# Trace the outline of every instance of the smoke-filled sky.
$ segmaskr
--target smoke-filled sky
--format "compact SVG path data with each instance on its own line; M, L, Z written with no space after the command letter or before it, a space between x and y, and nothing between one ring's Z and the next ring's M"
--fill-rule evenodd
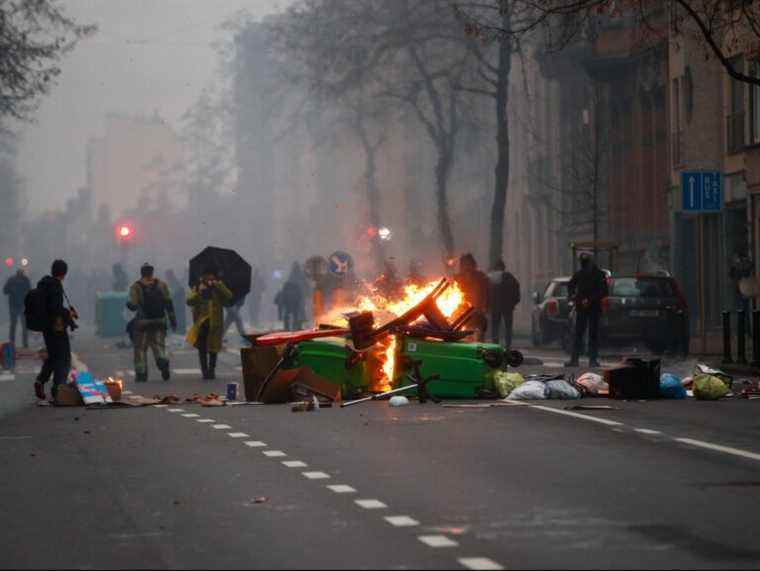
M151 115L155 110L173 125L209 82L214 80L217 68L216 54L210 44L222 38L221 23L243 8L257 18L280 9L289 4L289 0L62 0L69 14L83 22L97 24L100 29L97 35L79 44L63 63L59 83L42 103L34 124L24 128L19 165L25 178L29 210L38 211L61 205L85 183L86 145L89 138L103 133L105 115L110 112Z

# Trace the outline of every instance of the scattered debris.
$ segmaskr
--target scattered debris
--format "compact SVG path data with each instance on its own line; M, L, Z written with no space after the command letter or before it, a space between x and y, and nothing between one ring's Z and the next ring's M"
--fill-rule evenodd
M410 403L408 398L402 395L397 395L389 398L389 405L392 407L399 407L408 406Z

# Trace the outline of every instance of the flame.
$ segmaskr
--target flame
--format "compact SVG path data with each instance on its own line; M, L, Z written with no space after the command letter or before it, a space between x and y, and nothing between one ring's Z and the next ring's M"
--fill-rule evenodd
M359 311L371 311L381 325L400 316L424 300L435 288L441 280L435 280L423 286L413 285L406 285L402 296L398 299L387 299L371 286L367 285L370 294L358 296L353 305L337 307L321 319L322 322L344 327L348 325L347 315ZM379 365L377 369L380 374L378 378L374 379L370 390L374 392L384 392L391 389L395 375L396 363L396 354L398 343L396 336L392 335L380 343L376 357ZM445 317L451 319L466 301L462 290L457 282L451 282L449 286L436 300L438 308Z

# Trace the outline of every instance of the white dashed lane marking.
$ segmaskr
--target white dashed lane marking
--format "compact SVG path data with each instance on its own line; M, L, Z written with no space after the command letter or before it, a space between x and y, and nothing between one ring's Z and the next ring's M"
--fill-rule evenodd
M307 467L307 464L301 461L283 461L282 464L287 467L290 468L303 468Z
M317 480L328 479L331 477L324 472L314 471L316 472L303 472L302 475L306 478L310 480Z
M254 448L258 448L267 447L267 444L263 442L259 441L248 441L244 442L244 444L249 447Z
M185 418L197 418L201 415L199 415L195 413L188 413L180 415Z
M663 433L661 432L656 430L639 428L634 428L635 432L637 432L641 434L650 435L660 435Z
M418 540L424 544L432 548L442 548L455 547L459 545L457 542L444 535L421 535L423 536L418 536Z
M176 413L179 412L184 412L184 409L180 408L170 408L172 409L168 409L168 412Z
M263 454L268 457L271 458L283 457L287 456L287 454L281 451L277 450L273 450L269 451L264 451Z
M403 515L401 516L389 516L384 518L388 523L395 527L412 527L420 525L418 521L408 516Z
M714 444L707 442L686 438L675 438L674 440L681 443L693 446L711 450L751 460L760 461L760 454L740 449Z
M499 571L504 569L504 567L492 560L487 558L477 557L471 557L467 558L459 558L458 561L461 565L468 569L475 571Z
M586 415L558 409L546 406L533 405L532 408L548 412L550 412L584 420L595 422L610 426L624 426L620 422L608 420L603 418L599 418Z
M211 426L214 427L212 428L219 430L225 430L233 428L229 425L225 424L215 424Z
M386 509L388 506L384 503L378 500L374 499L363 499L354 501L356 504L364 509L372 510L379 509Z
M232 432L227 434L232 438L247 438L251 437L247 434L242 432Z
M157 404L152 406L155 408L166 408L169 406L165 404Z
M200 419L196 420L196 422L204 424L214 423L217 422L213 419L205 418Z
M345 485L341 484L342 485L330 485L326 487L335 493L342 494L352 494L357 492L357 490L349 485Z

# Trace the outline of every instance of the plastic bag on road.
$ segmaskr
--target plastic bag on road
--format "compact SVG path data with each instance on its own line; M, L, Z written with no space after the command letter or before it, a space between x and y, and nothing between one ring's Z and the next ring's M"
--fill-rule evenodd
M505 398L512 393L513 390L524 383L524 377L519 373L513 372L497 371L494 376L494 382L495 388L501 398Z
M666 373L661 375L660 382L660 396L664 398L673 399L682 399L686 398L686 390L682 384L682 381L676 376L672 374Z
M564 380L554 380L546 382L547 395L549 399L572 400L581 398L580 392L571 385L571 384Z
M508 397L508 400L543 400L547 398L548 389L546 385L539 381L526 381L511 392Z
M600 392L608 392L610 387L601 375L595 373L587 372L579 377L575 382L590 396L598 396Z
M693 377L695 381L698 376L703 375L709 375L719 379L730 389L732 385L733 381L733 377L720 370L712 368L706 365L700 363L696 365Z
M694 397L700 400L717 400L725 396L729 393L730 389L722 379L713 375L703 374L694 376L693 391Z

